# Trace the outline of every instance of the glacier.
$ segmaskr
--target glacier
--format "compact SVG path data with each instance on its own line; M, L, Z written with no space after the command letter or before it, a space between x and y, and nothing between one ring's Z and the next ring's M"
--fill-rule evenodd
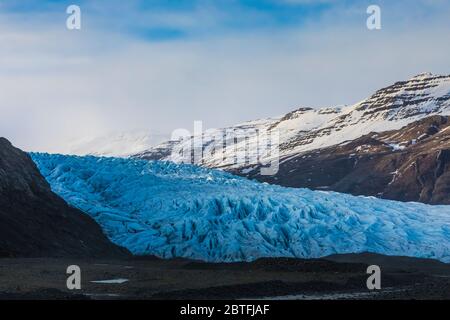
M316 258L334 254L369 252L390 255L396 255L438 259L444 262L450 262L450 206L434 206L417 203L406 203L330 192L288 188L256 182L221 171L186 164L126 158L86 157L32 153L30 155L53 190L71 205L80 209L97 221L111 241L130 250L134 255L154 255L164 258L182 257L214 262L250 261L263 257L283 257Z

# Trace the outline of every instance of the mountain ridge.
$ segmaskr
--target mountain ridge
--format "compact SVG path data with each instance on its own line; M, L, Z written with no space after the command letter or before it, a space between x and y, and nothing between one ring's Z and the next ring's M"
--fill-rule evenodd
M282 159L278 173L272 176L260 176L258 167L239 168L231 171L236 174L261 181L291 187L304 187L319 190L330 190L358 195L373 196L394 200L407 201L415 201L433 204L450 204L450 136L450 117L444 116L431 116L409 124L398 130L394 130L378 133L372 132L354 140L348 141L338 145L302 153Z
M211 156L210 150L217 146L210 142L211 138L228 130L241 129L247 128L270 132L278 130L280 138L280 156L285 156L327 147L358 138L370 132L379 132L398 129L410 123L431 115L450 115L450 75L433 75L425 72L406 81L400 81L377 91L370 97L351 106L316 109L302 107L277 118L270 118L247 122L231 127L220 129L212 129L205 131L203 138L204 142L204 156L200 164L207 167L224 168L235 168L243 165L230 164L230 160L236 152L234 146L225 149L223 154L215 154ZM176 146L180 150L186 149L183 145L193 145L198 137L192 137L184 141L171 141L134 155L134 157L157 160L171 160L179 163L183 159L176 154ZM243 151L257 149L256 136L250 136L246 142L241 142L236 145L236 150Z
M416 201L434 204L448 204L450 200L450 183L447 179L449 168L446 155L450 147L446 141L450 133L446 124L450 115L450 75L434 75L430 73L423 73L404 81L399 81L378 90L367 98L353 105L321 108L300 107L282 116L245 122L231 127L207 130L200 136L193 136L174 141L167 141L157 146L131 156L149 160L164 160L179 163L187 160L205 167L222 169L246 177L284 186L331 190L359 195L374 196L403 201ZM260 153L258 161L235 162L238 154L250 155L260 148L260 132L271 136L279 134L279 154L274 156ZM265 176L260 173L266 162L275 158L279 164L279 170L273 175ZM202 157L193 157L192 148L197 145L202 145ZM234 139L233 132L249 133L245 139ZM224 137L227 146L222 148L224 142L216 137ZM409 167L403 167L402 163L408 163ZM421 138L433 136L427 140Z

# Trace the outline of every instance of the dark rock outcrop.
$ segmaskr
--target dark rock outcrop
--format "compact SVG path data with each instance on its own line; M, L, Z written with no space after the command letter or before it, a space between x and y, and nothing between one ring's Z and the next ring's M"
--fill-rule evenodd
M65 201L52 192L49 185L39 172L29 155L12 146L10 142L4 138L0 138L0 257L56 257L117 258L129 256L128 251L113 244L108 240L94 220L82 212L69 206Z
M442 116L431 116L408 125L398 130L368 134L360 138L334 146L303 153L284 159L280 159L280 168L278 174L274 176L259 176L259 168L254 168L244 176L270 183L291 187L304 187L321 190L330 190L358 195L376 196L383 198L404 201L416 201L433 204L450 204L450 117ZM244 175L240 169L233 173Z

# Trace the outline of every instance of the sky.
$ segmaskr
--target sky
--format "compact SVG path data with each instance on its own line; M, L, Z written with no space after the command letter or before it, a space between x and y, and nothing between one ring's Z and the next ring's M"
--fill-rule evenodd
M450 1L446 0L341 0L88 0L59 1L55 0L0 0L0 134L24 150L66 153L72 141L121 132L141 130L163 135L181 127L193 131L193 121L202 120L204 128L221 127L255 119L281 115L300 107L321 107L353 104L371 95L375 90L423 72L450 74ZM66 25L66 8L73 3L81 8L81 30L67 30ZM367 6L375 4L381 7L381 30L367 30Z

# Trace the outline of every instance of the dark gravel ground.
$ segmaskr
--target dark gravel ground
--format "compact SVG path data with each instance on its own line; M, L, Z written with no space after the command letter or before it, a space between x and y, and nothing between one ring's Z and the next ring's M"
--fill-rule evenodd
M213 264L181 259L161 260L153 257L118 260L34 259L0 259L0 299L7 300L25 299L29 300L44 299L190 299L247 299L262 298L301 299L450 299L450 265L431 260L400 257L391 257L369 254L331 256L325 259L304 260L300 259L262 259L251 263ZM367 289L366 284L367 275L366 270L369 264L378 264L382 271L382 290L374 292ZM67 275L66 270L68 265L77 265L81 267L82 290L69 291L66 286ZM128 279L126 283L114 284L93 283L94 280Z

